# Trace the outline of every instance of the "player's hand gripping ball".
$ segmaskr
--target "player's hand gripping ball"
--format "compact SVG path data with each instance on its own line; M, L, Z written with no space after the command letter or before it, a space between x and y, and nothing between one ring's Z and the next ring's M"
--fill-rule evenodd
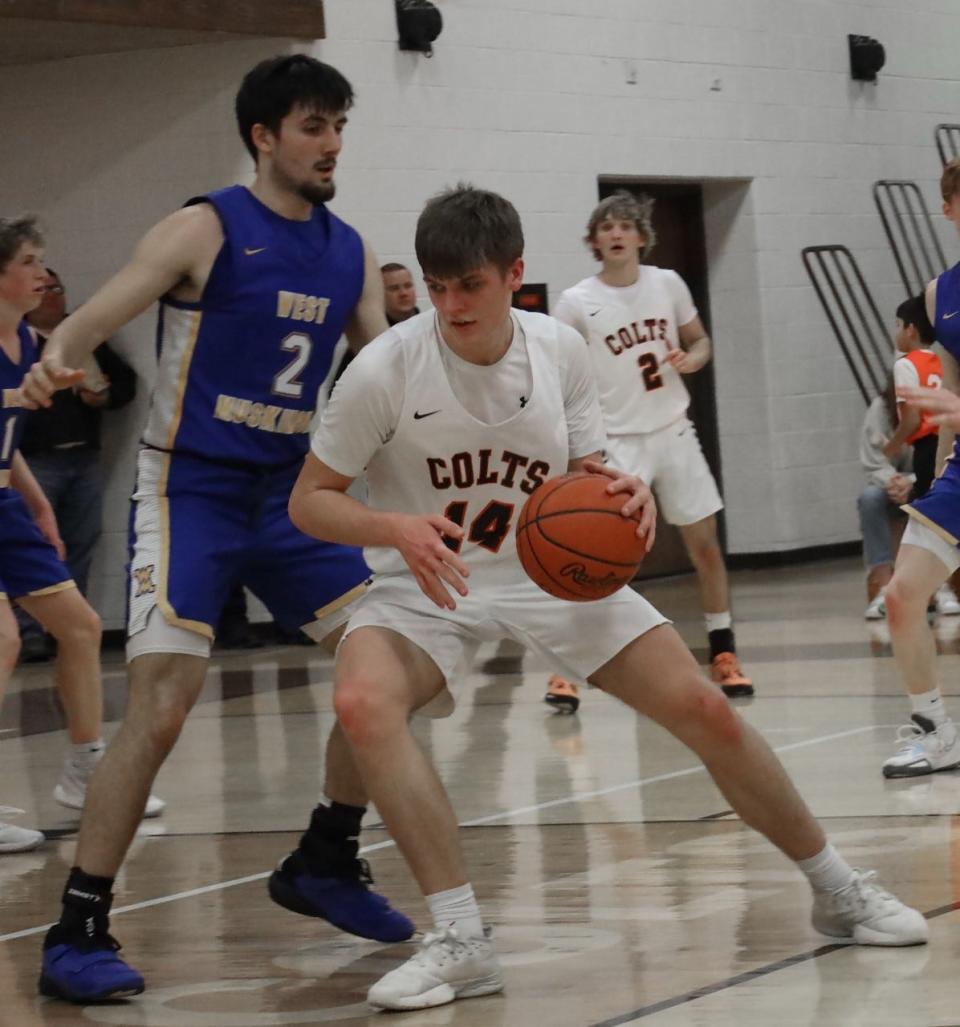
M580 471L555 477L541 484L530 496L521 511L516 530L517 551L524 570L537 585L552 596L573 601L591 601L611 595L632 580L646 552L646 540L637 536L637 519L624 517L620 511L629 497L623 492L611 495L605 491L612 478L599 474Z

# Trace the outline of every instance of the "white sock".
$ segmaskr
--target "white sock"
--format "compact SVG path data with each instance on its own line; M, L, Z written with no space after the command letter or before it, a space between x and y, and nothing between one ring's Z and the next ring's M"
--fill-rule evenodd
M468 884L459 887L425 896L436 926L439 929L454 928L461 938L474 938L483 937L483 924L472 886Z
M853 877L853 870L829 841L820 853L810 858L797 861L797 865L806 876L811 886L815 891L828 892L838 891L850 884Z
M911 704L913 713L918 714L930 720L938 727L943 724L949 719L939 687L923 693L910 695Z
M732 617L729 611L718 613L704 613L704 617L706 628L708 635L711 631L731 628L732 624Z
M91 768L98 762L105 748L103 740L98 738L95 742L71 743L70 761L78 767Z

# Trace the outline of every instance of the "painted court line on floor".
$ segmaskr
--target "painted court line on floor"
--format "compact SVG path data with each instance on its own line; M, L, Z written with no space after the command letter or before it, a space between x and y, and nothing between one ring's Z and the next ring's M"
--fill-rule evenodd
M475 827L562 805L581 802L622 791L638 788L699 773L706 772L703 765L696 766L586 792L576 793L562 798L498 813L462 822L460 827ZM161 905L265 879L273 872L267 871L176 893L116 908L111 911L111 916ZM775 753L783 753L878 730L889 730L891 725L869 725L772 748ZM43 933L53 924L48 924L0 935L0 943ZM392 838L360 848L362 854L394 846Z
M651 1015L754 981L780 971L834 952L856 946L851 942L844 941L839 943L828 943L813 949L695 989L590 1025L590 1027L620 1027L625 1024L632 1023ZM955 902L937 908L924 914L928 921L960 909L960 902Z

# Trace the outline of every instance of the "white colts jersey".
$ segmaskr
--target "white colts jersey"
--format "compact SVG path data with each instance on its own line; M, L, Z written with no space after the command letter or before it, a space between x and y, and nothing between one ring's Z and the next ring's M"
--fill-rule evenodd
M515 578L518 573L514 528L523 504L540 483L567 470L570 445L558 364L558 324L548 317L520 314L515 320L523 327L533 384L525 405L505 421L488 426L463 409L450 384L438 348L438 338L430 320L404 338L400 351L404 364L405 389L400 415L392 437L375 452L366 469L371 508L419 514L442 514L465 527L466 537L455 549L475 574L495 571L498 578ZM365 549L367 563L378 573L409 573L409 568L395 549Z
M689 404L689 395L681 376L665 359L670 351L680 348L678 329L698 315L685 283L675 272L643 264L637 284L626 287L607 286L595 275L562 292L554 316L577 329L587 341L608 435L636 434L657 431L683 417Z

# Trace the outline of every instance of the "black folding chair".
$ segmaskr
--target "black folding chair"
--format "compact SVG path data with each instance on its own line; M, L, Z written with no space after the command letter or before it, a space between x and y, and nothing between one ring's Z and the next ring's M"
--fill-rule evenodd
M938 124L935 130L935 140L942 164L946 165L950 160L960 156L960 124Z
M904 180L880 180L873 185L873 196L907 296L914 296L922 292L928 282L946 269L947 262L919 188L915 182Z
M846 246L839 245L804 247L801 255L809 277L865 403L869 404L883 389L892 360L893 348L891 337L855 259Z

